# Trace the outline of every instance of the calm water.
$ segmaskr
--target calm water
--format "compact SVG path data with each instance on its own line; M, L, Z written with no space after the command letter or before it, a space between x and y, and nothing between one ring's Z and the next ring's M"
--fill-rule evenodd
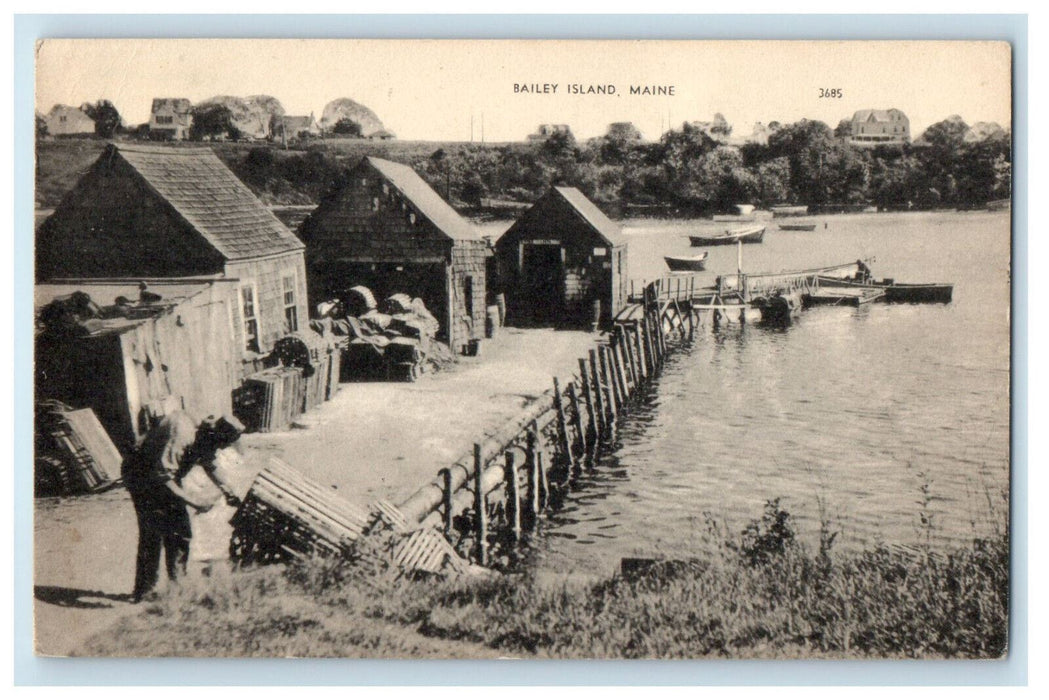
M753 272L816 267L874 256L873 273L903 281L947 281L956 284L951 305L873 305L860 309L823 307L807 311L786 331L751 327L698 333L695 343L672 355L649 400L620 424L616 445L552 518L537 557L543 568L598 573L613 572L622 556L688 556L703 550L707 515L735 534L760 514L765 500L775 498L794 515L803 538L815 540L821 515L840 531L838 545L851 548L878 542L918 543L926 536L918 517L923 510L932 514L936 542L949 543L1004 527L1008 512L999 498L1009 484L1009 213L864 214L822 217L815 232L783 232L771 221L763 244L744 246L744 269ZM663 254L690 251L685 233L713 225L686 221L635 221L625 224L633 279L664 276ZM707 265L710 276L736 271L735 247L712 247Z

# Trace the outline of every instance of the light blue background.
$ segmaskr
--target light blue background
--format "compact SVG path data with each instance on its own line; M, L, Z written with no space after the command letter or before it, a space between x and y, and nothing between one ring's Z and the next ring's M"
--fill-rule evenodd
M1023 15L919 15L519 16L382 16L24 15L15 17L15 208L14 233L15 309L14 388L15 407L14 484L15 520L14 678L17 685L297 685L465 685L469 684L620 685L788 685L950 685L1025 684L1027 680L1028 633L1027 526L1027 170L1027 17ZM925 661L684 661L600 662L522 661L220 660L48 659L32 655L32 542L33 526L32 423L32 252L34 165L33 42L46 37L86 38L111 37L472 38L803 39L973 39L1009 41L1013 46L1014 74L1014 181L1013 354L1012 608L1009 658L1000 662Z

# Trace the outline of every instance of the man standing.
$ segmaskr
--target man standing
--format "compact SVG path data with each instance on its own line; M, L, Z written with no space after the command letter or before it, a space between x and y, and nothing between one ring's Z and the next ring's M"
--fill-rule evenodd
M217 451L233 444L245 428L235 417L210 417L199 423L185 411L175 411L160 421L147 435L140 447L125 460L122 466L124 484L131 495L138 521L139 534L133 602L139 602L157 583L161 548L164 550L169 581L184 575L192 536L187 504L200 512L208 511L214 503L200 501L183 488L182 480L194 466L200 465L215 484L230 505L239 505L239 500L216 475L214 462Z

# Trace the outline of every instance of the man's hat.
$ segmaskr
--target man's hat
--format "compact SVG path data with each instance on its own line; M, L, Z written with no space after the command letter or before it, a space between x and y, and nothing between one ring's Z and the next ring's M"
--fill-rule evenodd
M214 434L221 440L227 444L235 442L244 431L245 433L245 427L240 420L234 416L226 414L218 418L210 415L204 422L209 425Z

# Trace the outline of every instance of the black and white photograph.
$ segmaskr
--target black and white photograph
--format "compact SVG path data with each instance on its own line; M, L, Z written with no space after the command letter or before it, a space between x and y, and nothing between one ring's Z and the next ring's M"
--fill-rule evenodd
M33 273L33 651L40 657L221 657L391 659L1006 659L1010 652L1013 50L1007 41L554 40L46 38L36 42Z

